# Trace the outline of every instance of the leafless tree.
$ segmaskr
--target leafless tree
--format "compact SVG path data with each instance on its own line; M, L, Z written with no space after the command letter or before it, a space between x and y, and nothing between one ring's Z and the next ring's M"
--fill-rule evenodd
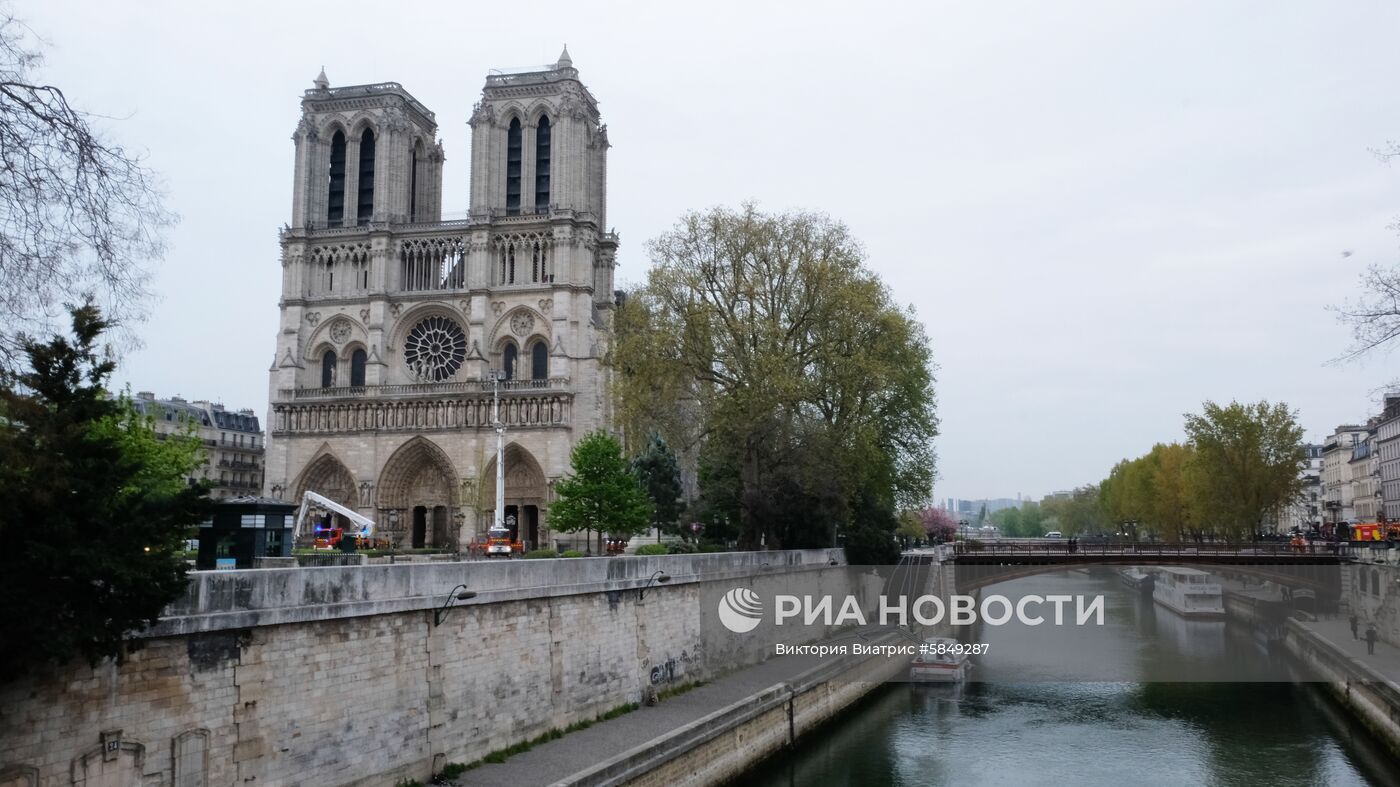
M1337 361L1355 360L1378 349L1394 346L1400 336L1400 263L1382 264L1372 263L1360 278L1361 297L1333 308L1342 322L1352 328L1353 343ZM1389 162L1400 157L1400 143L1388 141L1384 147L1373 151L1382 161ZM1400 222L1391 225L1391 229L1400 231ZM1342 256L1350 256L1350 252L1344 252Z
M40 82L35 73L42 61L37 35L0 6L0 369L13 368L20 334L43 334L52 330L55 318L66 314L65 304L92 298L108 318L128 328L122 342L129 346L135 339L128 327L141 319L150 299L148 263L164 253L164 232L176 219L164 206L156 176L143 163L142 156L103 138L93 121L101 119L74 108L61 88Z

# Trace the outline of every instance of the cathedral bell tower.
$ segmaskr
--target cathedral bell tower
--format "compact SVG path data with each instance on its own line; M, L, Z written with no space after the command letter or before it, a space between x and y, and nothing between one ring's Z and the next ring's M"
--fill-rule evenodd
M441 220L443 150L437 141L435 116L396 82L331 88L323 69L302 99L302 119L293 137L295 144L295 184L291 227L313 229L365 226L375 222L408 223Z
M605 228L607 130L566 49L555 63L530 69L490 72L470 121L473 139L468 217L442 220L443 155L433 113L396 82L332 87L323 71L303 95L295 142L295 171L291 221L280 233L283 280L278 328L269 382L269 439L264 477L268 496L298 502L311 490L375 521L375 533L400 548L470 549L494 520L499 482L505 517L528 548L556 544L547 519L555 482L568 474L571 449L584 434L613 426L606 358L611 334L614 268L619 238ZM506 426L504 451L497 451L496 419Z

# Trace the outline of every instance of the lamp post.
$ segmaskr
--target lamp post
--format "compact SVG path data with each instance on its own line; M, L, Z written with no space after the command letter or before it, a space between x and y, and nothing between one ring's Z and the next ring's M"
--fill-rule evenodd
M646 583L640 590L638 600L643 600L647 589L654 583L665 583L670 581L671 577L662 570L657 570L651 576Z
M499 415L499 400L500 384L504 376L504 371L497 369L492 369L487 372L487 378L493 382L493 399L492 420L496 435L497 466L496 471L496 497L493 527L499 528L504 527L504 509L505 505L504 484L504 441L505 425Z
M465 601L475 597L477 592L466 589L466 585L460 584L452 589L443 605L436 610L434 614L434 628L440 626L445 619L450 609L455 601Z

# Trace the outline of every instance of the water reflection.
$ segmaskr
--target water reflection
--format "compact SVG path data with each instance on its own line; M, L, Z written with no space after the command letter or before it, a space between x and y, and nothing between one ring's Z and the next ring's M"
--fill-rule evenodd
M1287 678L1286 664L1241 627L1214 622L1188 621L1113 583L1115 578L1071 573L1033 580L1033 588L996 587L996 592L1105 593L1107 604L1106 626L1075 638L1060 630L1051 636L1008 627L987 627L964 633L963 640L988 642L992 647L975 672L976 681L962 686L891 684L786 755L747 774L739 783L762 785L1077 785L1335 785L1400 784L1400 768L1313 686L1283 682L1205 683L1221 673L1219 662L1233 662L1228 671L1249 673L1255 681ZM1085 656L1095 660L1079 669L1104 679L1065 682L1061 666L1047 667L1045 660ZM1197 676L1193 682L1146 682L1145 675Z

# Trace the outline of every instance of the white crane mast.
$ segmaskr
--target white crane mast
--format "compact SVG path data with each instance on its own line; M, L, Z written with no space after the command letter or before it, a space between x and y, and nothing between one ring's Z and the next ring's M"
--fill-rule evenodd
M325 497L312 491L308 490L304 494L296 519L294 533L294 539L301 536L303 524L310 504L314 504L344 516L360 529L355 535L360 538L367 538L373 533L374 522L360 514Z

